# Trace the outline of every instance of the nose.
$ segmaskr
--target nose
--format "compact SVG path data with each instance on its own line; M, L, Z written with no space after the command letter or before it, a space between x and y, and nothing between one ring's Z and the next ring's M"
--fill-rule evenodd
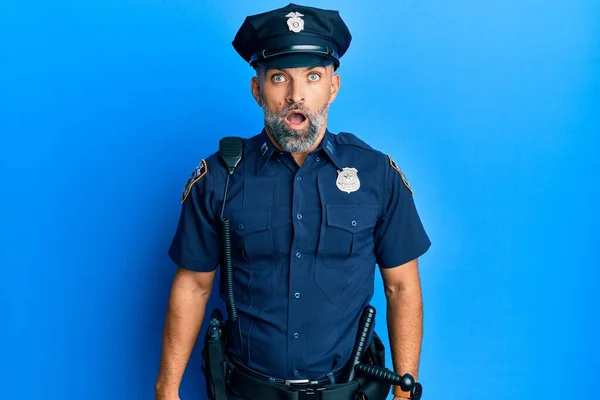
M294 79L288 87L288 93L286 97L286 101L290 104L299 104L303 103L305 99L304 96L304 92L305 88L302 82Z

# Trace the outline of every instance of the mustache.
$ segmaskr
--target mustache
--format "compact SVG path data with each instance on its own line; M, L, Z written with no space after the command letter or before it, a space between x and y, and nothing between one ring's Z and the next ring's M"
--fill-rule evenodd
M284 108L279 114L281 117L285 117L286 114L291 111L302 111L308 118L312 117L312 113L307 109L303 106L298 104L293 104Z

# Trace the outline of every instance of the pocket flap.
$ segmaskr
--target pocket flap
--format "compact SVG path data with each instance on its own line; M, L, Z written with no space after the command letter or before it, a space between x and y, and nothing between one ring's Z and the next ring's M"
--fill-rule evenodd
M327 221L327 225L333 227L343 229L353 233L366 229L373 228L376 223L377 212L378 206L356 205L326 205Z
M230 210L230 224L231 230L241 235L248 234L269 229L270 225L270 210Z

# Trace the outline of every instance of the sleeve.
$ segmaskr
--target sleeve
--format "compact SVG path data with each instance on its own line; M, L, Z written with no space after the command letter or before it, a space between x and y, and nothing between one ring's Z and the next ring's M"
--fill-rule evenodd
M404 175L391 158L387 156L384 169L384 178L382 202L382 213L376 227L375 238L375 248L378 265L382 268L392 268L403 264L421 256L429 249L431 243L418 214L415 204L412 191Z
M220 257L221 248L219 220L213 208L215 194L213 178L208 168L206 161L202 160L192 173L184 186L181 201L181 209L177 228L169 250L168 255L174 263L183 268L201 272L209 272L217 269Z

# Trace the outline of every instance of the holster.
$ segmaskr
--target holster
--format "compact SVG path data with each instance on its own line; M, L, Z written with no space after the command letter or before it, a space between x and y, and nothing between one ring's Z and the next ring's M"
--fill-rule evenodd
M226 362L227 322L223 321L222 312L218 309L213 309L210 321L204 339L204 347L202 351L203 362L202 365L202 370L205 376L207 393L210 400L227 400L226 377Z
M386 400L391 389L391 385L390 384L368 379L362 376L358 376L357 379L359 386L355 398L358 400ZM372 339L367 350L361 359L361 363L374 365L381 367L385 367L385 348L381 340L374 330Z

